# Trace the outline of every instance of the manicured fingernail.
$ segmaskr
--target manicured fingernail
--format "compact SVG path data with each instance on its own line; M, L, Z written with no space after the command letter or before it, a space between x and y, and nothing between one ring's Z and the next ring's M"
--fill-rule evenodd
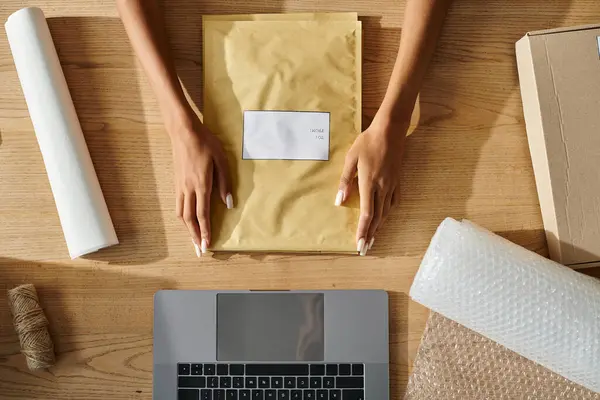
M365 240L364 238L360 238L358 241L357 246L357 252L361 253L361 256L363 251L363 250L365 246Z
M205 254L207 251L208 247L208 243L206 239L202 239L201 244L201 249L200 249L202 254Z
M226 197L226 203L227 209L233 209L234 204L233 203L233 198L231 193L228 193Z
M360 251L360 256L364 256L366 255L369 248L367 244L365 242L365 245L363 247L361 253Z
M344 192L341 190L339 190L336 196L335 202L335 206L339 206L342 204L344 196Z
M192 240L195 250L195 252L197 256L197 257L201 257L201 251L200 247L196 244L194 240Z
M372 247L375 239L374 237L372 238L371 239L368 246L368 250L370 250Z

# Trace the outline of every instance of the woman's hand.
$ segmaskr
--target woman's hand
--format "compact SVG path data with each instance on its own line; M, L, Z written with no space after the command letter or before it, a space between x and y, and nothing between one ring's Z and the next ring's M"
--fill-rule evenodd
M355 184L355 177L358 177L358 187L360 199L360 215L356 234L357 250L363 257L373 244L375 234L386 218L392 205L396 203L399 193L398 183L400 174L405 138L410 120L394 121L376 116L371 125L357 138L347 154L336 199L335 205L339 206L348 198Z
M201 122L194 118L192 124L177 129L177 133L171 133L174 162L174 167L176 187L176 214L183 221L190 233L198 257L207 250L211 243L210 202L213 184L217 185L221 200L225 203L228 209L233 208L233 198L231 192L227 162L221 143Z

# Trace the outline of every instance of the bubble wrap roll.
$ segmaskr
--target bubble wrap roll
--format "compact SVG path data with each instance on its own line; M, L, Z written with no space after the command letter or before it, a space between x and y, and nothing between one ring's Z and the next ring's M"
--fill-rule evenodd
M575 383L473 331L432 311L428 320L414 364L413 371L409 379L404 400L480 400L484 399L505 400L600 400L600 395Z
M42 155L70 256L75 258L118 243L117 237L107 208L61 67L44 14L39 8L31 7L19 10L8 17L5 28L18 75ZM81 33L73 31L74 36Z
M410 290L412 299L527 358L593 391L600 392L600 281L581 274L525 249L470 223L446 219L437 229Z

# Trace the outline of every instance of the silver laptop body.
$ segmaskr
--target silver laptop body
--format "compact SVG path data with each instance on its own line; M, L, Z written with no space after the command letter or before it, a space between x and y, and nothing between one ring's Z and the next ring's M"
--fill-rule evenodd
M153 400L299 400L336 400L389 400L389 356L388 297L386 291L374 290L293 291L240 291L167 290L157 292L154 298L153 387Z

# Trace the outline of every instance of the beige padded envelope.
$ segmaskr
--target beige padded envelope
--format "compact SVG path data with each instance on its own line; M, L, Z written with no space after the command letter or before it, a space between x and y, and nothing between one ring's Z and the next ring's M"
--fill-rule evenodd
M330 14L302 14L235 16L212 16L204 19L204 124L221 139L227 153L233 185L235 208L229 211L215 197L211 214L213 230L211 250L238 251L317 252L356 252L355 233L358 216L358 196L353 196L345 207L335 207L334 202L345 155L361 129L361 25L354 12Z

